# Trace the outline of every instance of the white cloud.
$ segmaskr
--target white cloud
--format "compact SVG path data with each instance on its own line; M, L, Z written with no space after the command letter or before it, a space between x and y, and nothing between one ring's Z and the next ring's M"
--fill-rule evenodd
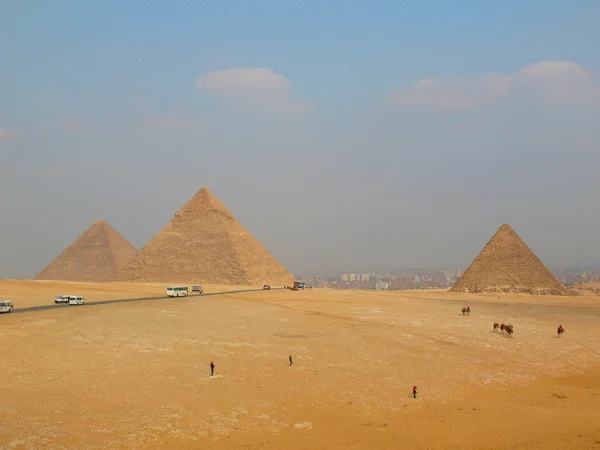
M277 74L267 68L235 68L226 70L211 72L196 80L196 86L202 89L206 89L212 92L221 93L246 92L290 92L292 89L292 84L283 75Z
M295 100L292 97L294 89L292 84L285 76L278 74L267 68L234 68L232 69L211 72L197 79L195 84L197 88L236 102L273 112L286 113L296 113L301 114L309 112L313 109L312 105L306 102Z
M578 106L591 105L600 105L600 83L593 73L578 63L569 61L544 61L531 64L510 75L492 73L477 77L462 76L421 80L413 85L395 87L386 95L386 101L399 107L413 107L451 111L485 107L495 105L514 97L562 105L569 104Z

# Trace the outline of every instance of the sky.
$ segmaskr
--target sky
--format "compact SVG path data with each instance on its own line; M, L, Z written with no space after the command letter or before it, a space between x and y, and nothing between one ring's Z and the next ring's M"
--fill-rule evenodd
M344 1L156 1L0 0L0 278L32 278L96 220L106 220L139 250L200 187L207 186L289 271L300 274L466 268L503 222L509 223L547 265L558 267L600 265L600 51L600 2L594 0Z

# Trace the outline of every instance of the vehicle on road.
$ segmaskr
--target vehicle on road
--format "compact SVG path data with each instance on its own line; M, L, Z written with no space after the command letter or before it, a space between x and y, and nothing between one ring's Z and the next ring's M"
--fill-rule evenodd
M271 289L270 285L265 284L263 287L263 290L269 290Z
M199 294L203 294L203 287L201 286L192 286L192 293L195 292L197 292Z
M305 284L304 282L296 281L294 283L294 288L303 289L304 289L306 285Z
M172 297L188 296L188 287L186 286L180 286L178 287L168 287L166 291L167 292L167 296Z
M11 301L7 300L0 300L0 313L5 313L12 312L14 308L14 304Z
M55 297L54 301L56 304L63 303L69 303L70 296L68 295L60 295L56 297Z
M69 296L69 305L81 305L85 304L85 298L81 296L74 295L70 295L72 296Z

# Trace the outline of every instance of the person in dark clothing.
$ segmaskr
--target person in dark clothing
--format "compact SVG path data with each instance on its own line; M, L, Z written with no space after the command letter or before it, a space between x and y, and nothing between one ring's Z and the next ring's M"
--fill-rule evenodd
M289 365L292 366L293 362L293 360L292 355L289 355Z
M414 398L416 398L417 392L417 387L415 386L413 386L413 391L412 389L413 397Z
M210 364L211 372L211 376L215 375L214 374L214 370L215 366L212 360Z

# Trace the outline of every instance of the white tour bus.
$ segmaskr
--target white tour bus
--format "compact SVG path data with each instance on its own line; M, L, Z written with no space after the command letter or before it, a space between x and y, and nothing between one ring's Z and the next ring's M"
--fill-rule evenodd
M0 300L0 313L5 313L12 312L14 307L13 303L11 301L5 300Z
M74 295L70 295L72 296L69 296L69 304L72 305L83 305L85 302L85 298L81 296Z
M188 287L186 286L183 287L181 286L177 287L168 287L166 291L167 292L167 296L172 297L187 296L188 294Z

